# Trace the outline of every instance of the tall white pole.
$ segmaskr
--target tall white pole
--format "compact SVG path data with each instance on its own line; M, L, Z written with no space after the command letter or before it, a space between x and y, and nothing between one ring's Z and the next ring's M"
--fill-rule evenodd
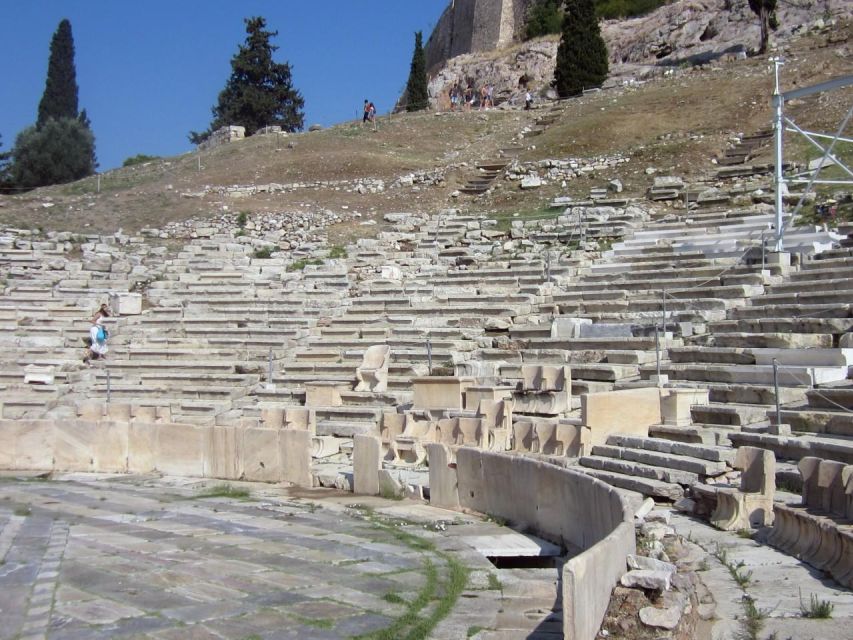
M773 97L775 140L775 176L776 240L775 251L779 252L783 251L783 237L784 233L783 220L784 209L783 196L785 189L783 174L783 135L784 131L783 112L783 99L780 89L780 69L784 61L779 58L773 58L775 78L775 88Z

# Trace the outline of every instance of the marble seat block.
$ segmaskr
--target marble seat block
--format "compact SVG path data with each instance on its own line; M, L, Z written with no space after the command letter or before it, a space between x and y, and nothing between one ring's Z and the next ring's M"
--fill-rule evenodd
M390 358L390 347L386 345L373 345L365 351L361 365L356 369L357 384L354 391L364 391L383 392L387 391L388 379L388 369Z
M411 414L406 414L404 431L394 439L391 447L395 464L405 464L418 465L425 461L426 457L425 445L437 441L437 435L436 425L433 421L426 419L420 419Z
M539 415L558 415L570 410L571 385L571 375L569 367L563 366L537 365L522 365L520 389L513 394L514 409L519 413L525 413Z
M740 488L720 487L716 488L717 505L710 519L711 523L719 529L728 531L755 527L770 526L773 522L773 502L775 494L775 457L772 452L752 447L739 447L733 467L742 471Z
M379 430L383 453L383 459L393 458L392 447L393 442L398 436L402 435L405 427L406 415L393 412L384 412L380 418L380 423Z
M453 464L453 453L449 446L438 443L434 443L426 445L429 462L430 504L439 508L450 509L456 509L460 508L456 470Z
M502 400L498 401L485 399L479 402L476 416L484 421L484 428L487 439L485 445L489 450L500 451L510 450L512 426L512 400Z
M465 409L464 396L466 389L475 382L475 378L465 377L443 376L429 376L425 377L416 377L412 379L413 391L413 409Z
M511 400L514 388L511 386L483 386L474 385L466 387L465 396L465 408L469 410L476 410L484 400L492 401Z
M511 450L518 452L533 452L534 442L534 425L532 419L516 419L513 423L511 442Z
M604 445L611 434L637 435L647 437L650 425L661 423L661 413L660 390L656 388L642 388L584 394L581 397L581 424L590 431L589 446Z
M304 384L306 396L305 403L305 407L329 407L342 406L343 404L341 397L342 386L340 383L317 381L319 382L307 382Z
M853 499L853 465L812 457L804 457L798 464L803 484L801 506L775 504L776 517L768 542L820 570L827 572L844 587L853 587L853 527L850 523L853 518Z
M692 424L691 407L698 405L709 405L709 391L705 389L691 389L669 388L661 390L660 398L662 422L667 425L680 426L688 426Z
M486 435L483 428L484 424L483 420L478 418L454 417L440 419L435 427L436 441L451 446L472 446L483 448L486 441Z

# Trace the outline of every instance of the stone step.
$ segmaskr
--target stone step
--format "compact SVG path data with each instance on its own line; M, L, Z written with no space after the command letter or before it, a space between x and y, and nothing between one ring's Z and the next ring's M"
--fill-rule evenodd
M668 439L649 437L645 438L620 434L614 434L608 437L608 445L625 448L641 449L661 453L694 458L715 463L724 463L730 465L734 462L735 452L729 449L713 446L707 446L675 442ZM708 472L702 475L710 475Z
M699 481L699 474L660 467L633 461L595 455L595 451L592 456L584 456L579 459L579 464L583 467L647 479L652 479L671 484L679 484L683 486L689 486Z
M684 489L678 484L668 483L657 480L644 478L582 467L577 467L577 469L612 486L636 492L648 497L675 502L684 496Z
M712 364L707 363L669 363L661 365L661 372L666 374L673 380L686 380L694 382L712 382L732 384L771 385L776 381L781 386L810 386L845 380L848 376L848 366L802 366L780 365L774 375L774 367L769 365ZM656 367L649 365L642 365L639 373L647 379L656 373Z
M711 425L729 425L734 426L761 425L768 424L767 413L772 407L758 404L722 403L711 402L707 405L695 405L690 409L693 422L705 423Z
M799 433L810 433L853 438L853 413L840 410L834 411L813 409L808 406L801 409L794 409L785 408L780 411L781 420L785 424L789 424L792 430Z
M731 439L733 446L752 446L773 451L778 460L788 460L797 461L807 456L812 456L825 459L834 460L848 464L853 464L853 439L835 438L823 435L819 436L782 436L764 433L754 433L740 432L731 434Z
M713 330L713 325L708 328L713 335L713 342L717 347L770 348L828 348L834 345L833 333L829 332L799 333L781 332L740 332L736 331L721 333Z

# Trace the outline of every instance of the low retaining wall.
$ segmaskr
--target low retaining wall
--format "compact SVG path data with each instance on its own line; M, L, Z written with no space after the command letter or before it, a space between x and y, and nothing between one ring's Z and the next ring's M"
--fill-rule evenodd
M195 477L270 482L286 482L311 487L311 433L306 430L203 426L163 422L94 420L59 420L0 420L0 468L12 470L159 473Z
M505 519L518 528L534 531L537 535L568 548L581 550L580 554L572 558L564 565L562 579L565 638L573 640L594 640L607 610L613 588L626 570L626 556L636 551L633 515L614 488L585 474L528 458L463 447L456 452L456 472L459 506ZM442 471L430 469L440 475L454 472L445 464Z

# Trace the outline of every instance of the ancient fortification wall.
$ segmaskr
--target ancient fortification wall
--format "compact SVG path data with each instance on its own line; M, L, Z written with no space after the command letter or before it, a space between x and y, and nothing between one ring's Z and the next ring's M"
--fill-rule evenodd
M448 59L462 54L494 50L510 44L523 26L526 13L533 0L453 0L442 15L426 45L427 66L429 70L434 70Z

